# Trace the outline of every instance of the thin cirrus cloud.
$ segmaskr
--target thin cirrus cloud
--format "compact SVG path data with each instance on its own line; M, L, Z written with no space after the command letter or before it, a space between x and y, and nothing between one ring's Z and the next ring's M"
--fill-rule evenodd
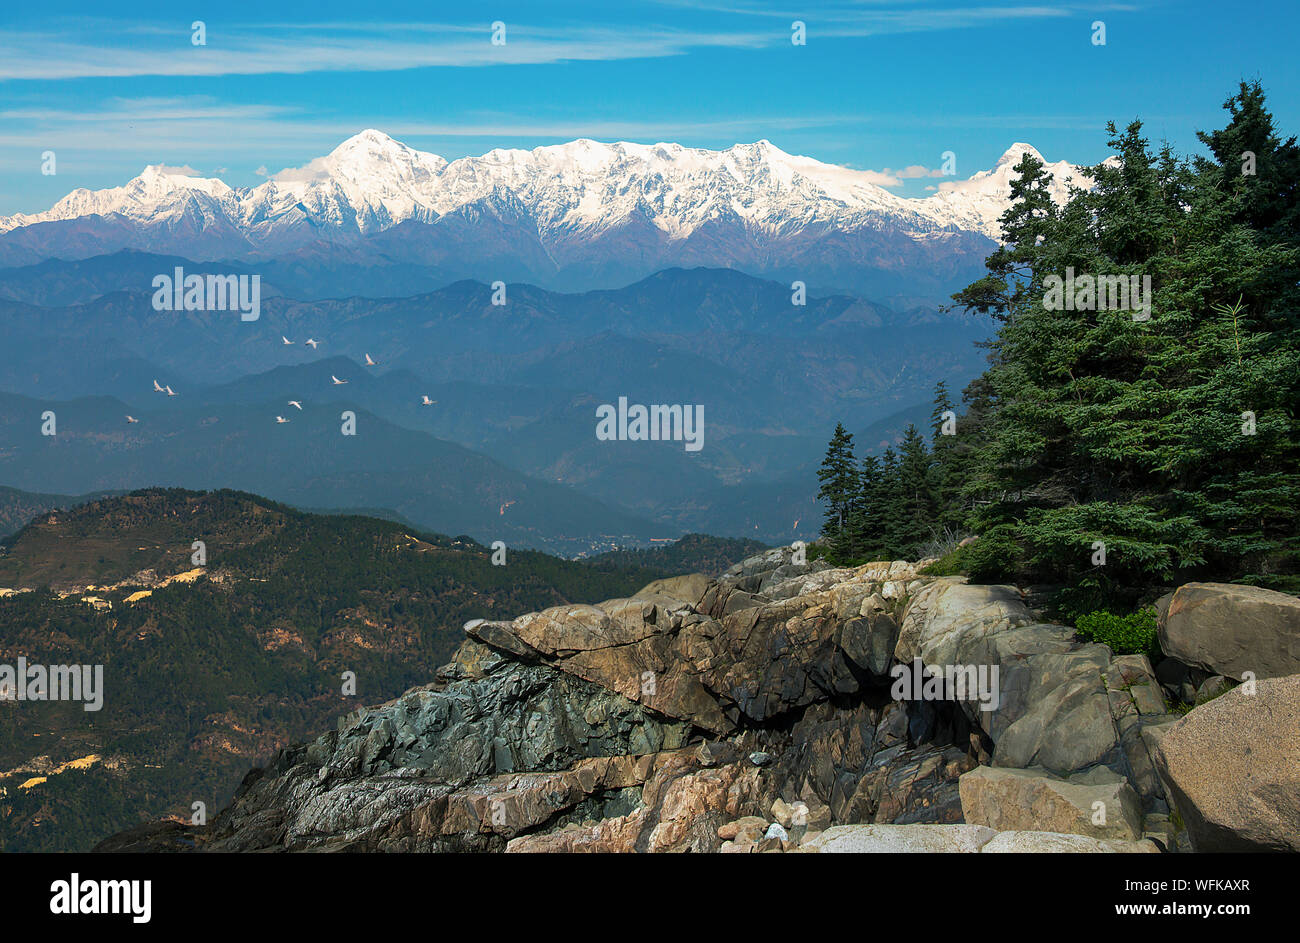
M886 0L836 0L819 3L815 9L801 9L783 4L767 4L759 2L714 2L710 0L656 0L659 6L681 10L703 11L732 16L803 22L810 34L826 37L852 37L961 29L1014 20L1038 20L1070 17L1103 10L1131 10L1136 8L1128 4L1106 3L1083 5L1060 3L1019 3L1014 0L996 4L979 5L961 0L939 3L928 0L909 2L890 2Z
M407 118L387 119L371 115L325 120L306 116L299 108L261 104L229 104L198 96L190 98L111 99L100 108L48 109L21 107L0 110L0 146L44 146L65 138L82 148L96 147L147 154L154 145L174 150L181 144L208 149L229 148L234 141L243 152L296 150L302 148L329 148L365 127L382 128L399 139L505 139L518 141L567 140L586 137L603 140L625 139L650 143L728 138L745 142L778 132L833 127L862 121L860 117L835 115L767 116L686 121L672 117L661 120L584 120L579 117L540 122L534 115L497 114L470 116L458 121L431 122Z
M505 45L492 45L489 28L449 24L303 24L295 27L293 39L285 40L283 28L259 24L208 30L204 46L192 46L190 30L163 30L148 25L84 28L72 38L66 33L8 31L0 36L0 80L47 80L149 76L199 76L398 71L432 67L480 67L674 56L707 47L757 48L779 39L772 31L699 31L651 27L633 30L584 26L563 29L510 24Z
M857 38L888 34L956 30L1019 20L1042 20L1080 15L1081 6L1007 2L995 5L909 3L831 2L810 13L757 3L662 0L650 5L679 15L712 15L714 20L698 28L669 28L651 23L620 26L594 26L588 21L547 28L523 22L506 24L507 43L493 46L487 24L396 22L276 22L211 25L204 46L192 46L190 29L86 19L57 30L8 30L0 35L0 80L47 80L149 76L195 76L293 74L320 72L384 72L433 67L478 67L667 57L707 48L758 48L789 43L789 23L804 21L810 33L826 38ZM1118 4L1095 4L1087 10L1132 8ZM718 17L741 28L717 28Z
M475 140L501 139L508 144L568 141L579 138L650 143L729 142L751 142L775 134L861 123L861 115L764 116L710 120L616 121L557 120L549 122L506 114L482 115L451 123L402 119L390 122L372 117L324 121L304 118L293 109L262 105L236 105L176 98L168 99L113 100L101 110L0 110L0 119L41 119L39 126L17 129L13 120L0 125L0 147L69 147L83 153L117 154L118 164L135 172L146 163L158 163L160 154L201 154L216 164L233 156L274 158L285 169L278 173L263 163L250 173L265 178L293 172L307 160L324 154L364 127L379 127L399 140L424 149L414 142L443 142L451 149L434 148L449 159L470 154ZM856 168L869 182L886 187L899 187L907 172ZM223 176L222 171L187 166L167 168L170 173ZM458 139L470 143L471 150L454 146ZM120 132L124 126L132 129L127 136Z

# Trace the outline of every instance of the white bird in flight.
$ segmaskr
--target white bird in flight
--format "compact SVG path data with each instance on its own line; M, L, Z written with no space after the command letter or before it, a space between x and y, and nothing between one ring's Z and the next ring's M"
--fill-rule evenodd
M167 396L173 396L177 395L168 384L165 389Z
M314 349L317 347L319 342L311 338L310 337L305 343Z
M140 421L129 415L126 415L126 419L129 424L133 423L137 423Z
M288 404L302 411L302 406L300 402L295 400L289 400Z
M372 359L368 352L365 355L365 365L370 366L378 366L377 362Z
M335 376L331 374L333 385L344 385L350 381L345 380L341 380Z
M434 405L437 401L431 400L426 394L422 396L422 405Z
M153 381L153 387L155 392L164 392L164 387L158 383L158 382L155 378Z
M282 335L282 340L284 345L292 345L295 343L291 341L286 337Z
M290 422L290 420L281 416L277 415L276 420L277 424L281 424Z

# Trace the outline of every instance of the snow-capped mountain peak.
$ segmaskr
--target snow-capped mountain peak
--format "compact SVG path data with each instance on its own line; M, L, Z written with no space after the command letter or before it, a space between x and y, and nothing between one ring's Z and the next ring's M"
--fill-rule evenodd
M406 219L430 220L438 214L430 207L439 176L448 163L439 156L413 149L378 130L367 129L343 141L330 153L300 168L286 169L248 193L247 202L252 211L242 214L246 220L275 219L300 210L324 223L338 226L353 225L361 232L381 230Z
M257 187L234 190L218 179L200 177L190 169L152 165L124 186L100 191L76 190L44 213L0 218L0 232L48 221L117 214L142 223L196 210L201 219L220 218L255 244L302 224L364 235L382 231L407 220L432 223L467 206L510 203L532 218L545 245L646 222L672 240L685 240L705 225L732 222L759 239L808 229L848 231L886 227L925 238L928 233L965 229L997 238L997 220L1005 208L1014 168L1024 153L1042 156L1027 143L1014 143L991 169L939 184L937 194L923 199L905 199L875 184L876 175L787 153L766 139L715 151L672 143L642 144L581 139L527 150L501 149L452 161L410 147L377 129L365 129L304 166L281 171ZM1082 182L1078 168L1062 161L1045 166L1054 175L1053 194L1063 201L1069 181Z
M1012 144L1000 157L996 163L995 167L1001 167L1005 165L1015 166L1026 153L1039 160L1045 162L1044 158L1038 150L1028 143L1018 142Z
M980 231L996 240L1000 235L999 218L1005 210L1011 197L1011 183L1018 175L1015 169L1026 153L1044 164L1044 170L1053 176L1049 188L1055 201L1062 205L1068 197L1070 185L1085 186L1088 180L1082 169L1065 161L1050 163L1031 144L1016 142L1001 155L992 169L978 172L967 179L943 182L938 185L938 192L924 201L933 216L961 229Z

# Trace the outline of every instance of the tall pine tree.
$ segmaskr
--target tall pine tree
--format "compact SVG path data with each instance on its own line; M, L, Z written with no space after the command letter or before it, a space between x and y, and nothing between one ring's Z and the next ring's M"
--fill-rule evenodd
M842 424L837 423L818 474L820 484L818 499L826 504L822 533L834 555L841 557L854 553L853 534L849 526L859 491L858 470L853 451L852 435L845 430Z

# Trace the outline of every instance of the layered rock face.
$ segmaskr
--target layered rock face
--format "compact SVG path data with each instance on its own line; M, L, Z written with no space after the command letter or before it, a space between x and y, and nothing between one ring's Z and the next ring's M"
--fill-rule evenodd
M845 570L801 561L785 547L745 561L716 581L696 575L655 582L632 598L557 607L504 622L472 621L461 649L433 682L389 703L341 718L337 730L283 752L267 768L250 772L232 804L207 827L147 826L105 841L102 850L639 851L1151 851L1172 844L1165 782L1181 797L1193 792L1177 760L1158 767L1154 751L1175 725L1149 661L1079 641L1071 628L1042 622L1014 587L969 585L962 579L923 576L925 562L879 562ZM922 667L927 683L900 694L904 670Z

